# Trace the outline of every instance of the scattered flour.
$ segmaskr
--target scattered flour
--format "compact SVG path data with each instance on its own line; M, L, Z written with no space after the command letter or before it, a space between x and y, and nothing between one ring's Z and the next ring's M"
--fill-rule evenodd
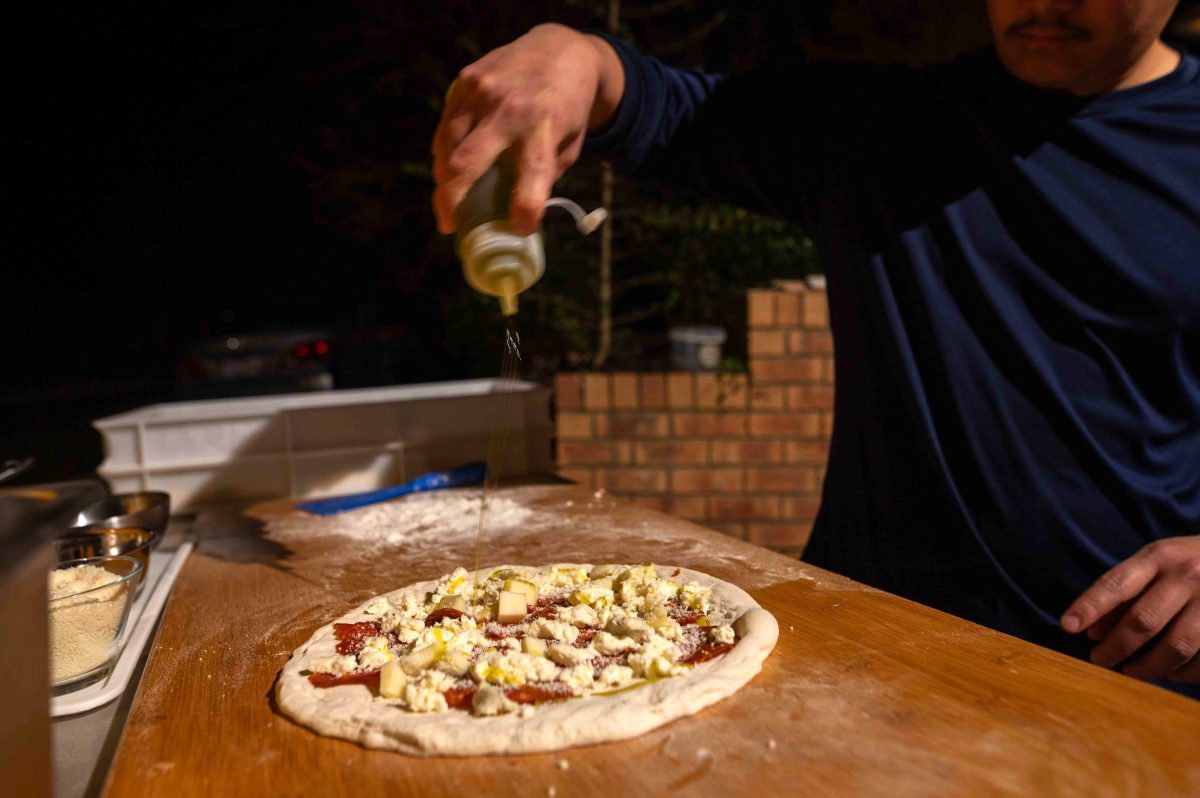
M318 536L338 536L350 538L362 543L380 546L427 543L436 540L443 541L448 537L472 538L480 525L481 495L480 491L435 491L413 494L399 499L330 516L320 516L298 511L271 519L267 525L268 534L273 539L283 542ZM508 498L489 495L485 518L485 531L513 527L523 523L533 514L532 510Z
M83 565L75 568L52 571L49 576L49 614L51 683L57 683L103 666L112 656L133 583L127 581L108 589L98 589L119 579L118 575L94 565Z

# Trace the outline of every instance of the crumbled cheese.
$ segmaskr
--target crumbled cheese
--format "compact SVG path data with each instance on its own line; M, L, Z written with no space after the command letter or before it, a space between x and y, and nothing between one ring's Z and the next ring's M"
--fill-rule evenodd
M415 593L408 591L402 591L404 592L394 593L387 597L390 605L399 612L405 615L412 616L422 611L423 607L423 601Z
M605 687L614 687L621 686L634 679L633 669L626 666L611 664L601 670L596 680Z
M727 625L720 625L711 629L710 634L715 642L723 644L729 644L735 642L735 633L731 626Z
M560 681L569 686L574 694L579 695L593 688L595 669L590 665L585 663L564 669L559 676Z
M596 611L592 606L580 605L563 608L559 608L556 613L557 620L563 623L570 624L579 627L586 627L595 626L598 622L598 616Z
M407 644L415 642L426 630L423 619L407 617L400 615L390 616L385 616L380 628L385 632L394 633L400 642Z
M389 648L387 637L377 636L366 640L363 649L358 653L357 664L359 668L368 671L376 670L394 657Z
M520 686L530 682L554 680L558 672L558 668L546 658L517 652L501 652L493 650L482 655L471 668L471 674L476 682Z
M678 599L691 609L699 612L706 613L710 607L711 587L701 587L697 582L691 581L680 587L678 591Z
M637 648L638 644L630 638L618 637L602 630L593 639L592 643L598 653L608 656L617 655Z
M550 660L565 667L573 667L588 661L596 656L596 650L590 646L582 648L557 643L549 646L546 655Z
M541 639L558 640L567 643L574 643L578 637L579 631L575 626L561 621L538 618L528 624L526 628L526 635Z
M518 705L505 696L504 688L486 683L482 683L476 690L472 702L472 708L473 714L483 716L491 716L508 713L517 709Z
M614 582L616 600L629 610L636 612L645 612L668 599L675 598L678 593L678 586L672 581L655 577L643 578L628 577Z
M437 712L446 711L448 707L443 692L451 686L453 679L445 674L438 671L427 671L417 679L408 682L404 690L404 698L407 708L414 712Z
M606 626L606 631L618 636L633 638L637 643L644 643L651 639L654 633L646 622L631 616L613 617Z
M679 640L682 636L682 629L678 622L670 617L666 605L661 603L655 605L647 611L645 619L648 625L658 634L672 640Z
M612 589L610 580L605 580L606 584L589 584L581 587L570 594L569 599L572 604L594 607L599 609L612 604L614 600L614 593Z
M324 673L341 676L354 671L358 665L358 659L352 655L333 655L327 657L311 659L307 666L309 670L315 673Z
M675 664L674 660L680 655L677 648L671 641L656 635L650 638L642 649L630 655L628 662L635 675L645 678L658 678L677 675L686 672L686 667Z
M386 597L378 597L366 606L365 612L370 615L377 616L382 616L388 613L391 607Z

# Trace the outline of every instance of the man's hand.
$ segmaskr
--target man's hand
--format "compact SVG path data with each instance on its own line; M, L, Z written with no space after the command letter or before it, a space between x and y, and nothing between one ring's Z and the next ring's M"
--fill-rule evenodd
M1164 677L1183 682L1200 682L1200 555L1200 535L1164 539L1148 545L1103 575L1068 608L1061 621L1064 631L1074 633L1086 630L1091 639L1100 641L1091 652L1091 661L1103 667L1113 667L1123 662L1156 636L1162 635L1149 650L1123 665L1122 671L1132 677L1148 680Z
M614 50L604 40L558 25L540 25L512 43L491 52L461 71L451 90L433 141L435 190L432 201L440 233L455 231L454 212L468 190L502 153L510 149L515 160L516 176L509 218L521 233L532 233L540 224L544 204L554 183L578 157L586 133L607 121L618 105L624 89L624 72Z

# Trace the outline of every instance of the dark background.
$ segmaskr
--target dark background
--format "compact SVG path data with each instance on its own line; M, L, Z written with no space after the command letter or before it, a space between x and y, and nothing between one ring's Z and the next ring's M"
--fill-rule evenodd
M335 386L341 388L495 375L499 366L499 317L493 302L474 295L463 283L450 240L434 233L427 151L446 87L460 68L543 20L602 28L607 2L269 2L245 0L202 4L78 5L55 18L9 30L23 63L10 71L14 96L5 176L4 267L0 327L6 369L0 397L0 459L36 455L39 463L21 481L45 481L88 473L103 456L90 420L151 402ZM717 322L728 327L732 369L744 345L744 287L776 277L799 276L820 269L802 230L618 182L614 212L617 294L614 369L662 366L667 324ZM920 63L949 59L986 41L982 4L944 0L822 0L806 3L655 0L622 3L622 34L673 64L725 71L827 57ZM597 243L578 238L563 221L547 223L548 277L521 302L527 376L543 380L557 369L587 367L595 347ZM207 376L202 362L232 337L298 332L263 374L235 379ZM598 166L584 164L558 188L590 208L599 202ZM327 342L328 355L298 357L296 339Z

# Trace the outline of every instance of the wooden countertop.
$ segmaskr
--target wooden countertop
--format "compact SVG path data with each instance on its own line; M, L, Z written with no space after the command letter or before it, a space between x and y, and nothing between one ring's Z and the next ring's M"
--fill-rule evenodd
M571 486L527 486L503 489L500 494L534 510L536 520L488 542L484 562L651 561L697 568L742 586L779 619L781 639L759 676L731 699L633 740L542 755L457 759L416 759L321 737L281 716L271 698L277 672L311 632L369 597L473 563L472 541L459 534L438 545L389 544L371 547L331 536L266 537L259 519L288 518L289 504L260 505L247 515L211 514L196 524L200 543L178 579L105 787L107 796L276 795L431 796L1040 795L1200 795L1200 703L988 630L674 518L612 501Z

